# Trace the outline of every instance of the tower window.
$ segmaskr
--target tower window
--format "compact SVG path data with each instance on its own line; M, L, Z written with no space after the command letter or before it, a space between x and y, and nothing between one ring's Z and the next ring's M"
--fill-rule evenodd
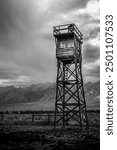
M66 48L66 40L61 40L59 43L59 48Z
M73 39L65 39L67 40L63 40L59 41L58 46L60 48L69 48L74 47L74 43Z
M74 43L73 39L68 39L67 42L67 47L69 48L74 47Z

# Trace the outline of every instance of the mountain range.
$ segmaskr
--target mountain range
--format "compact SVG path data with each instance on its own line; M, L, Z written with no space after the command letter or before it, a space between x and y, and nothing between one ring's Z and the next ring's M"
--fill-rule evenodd
M39 110L54 110L55 98L56 88L56 84L54 83L41 83L39 84L34 84L30 86L21 88L17 88L13 86L4 87L0 87L0 110ZM100 82L93 83L89 82L88 83L84 85L85 95L87 105L87 109L92 110L99 110L100 108Z

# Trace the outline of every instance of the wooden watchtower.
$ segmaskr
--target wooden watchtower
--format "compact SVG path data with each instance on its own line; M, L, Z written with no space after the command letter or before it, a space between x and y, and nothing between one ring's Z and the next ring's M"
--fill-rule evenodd
M86 105L84 91L83 83L82 70L82 59L81 46L83 43L83 36L82 34L76 26L75 24L67 24L65 25L55 26L53 29L53 34L55 38L56 50L57 66L57 70L56 91L55 112L55 125L60 124L64 125L65 126L71 123L79 125L81 128L84 124L88 124L87 117Z

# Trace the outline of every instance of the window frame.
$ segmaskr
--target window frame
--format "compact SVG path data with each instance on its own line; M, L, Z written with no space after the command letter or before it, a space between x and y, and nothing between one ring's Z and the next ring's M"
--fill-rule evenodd
M71 39L66 39L58 40L58 42L57 47L62 49L67 48L73 48L75 44L74 43L74 39L73 38ZM71 45L73 46L69 46L69 44ZM73 42L70 42L71 41ZM62 45L63 45L63 46L62 47Z

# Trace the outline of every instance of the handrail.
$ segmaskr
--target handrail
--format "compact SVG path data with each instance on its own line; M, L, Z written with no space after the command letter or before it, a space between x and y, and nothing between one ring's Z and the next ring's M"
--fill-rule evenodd
M53 35L55 36L65 34L71 33L75 34L78 39L82 42L83 40L83 35L80 31L75 24L67 24L63 25L55 26L53 28Z

